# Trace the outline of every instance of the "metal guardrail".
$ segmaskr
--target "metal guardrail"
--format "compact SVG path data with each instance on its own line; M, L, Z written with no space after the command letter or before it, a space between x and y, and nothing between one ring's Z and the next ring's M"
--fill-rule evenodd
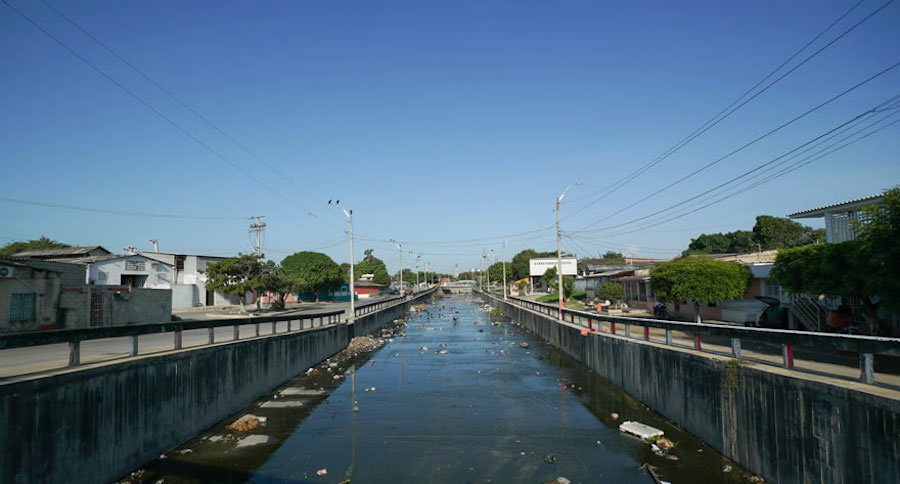
M144 335L164 333L173 333L173 350L182 349L183 332L189 330L208 329L208 339L206 345L215 344L215 328L233 326L233 336L229 341L240 341L240 326L255 325L255 337L261 336L261 325L271 324L271 330L268 335L278 334L277 327L279 322L287 322L287 332L291 332L345 323L343 316L346 310L334 310L302 315L294 314L254 317L221 319L176 321L117 326L35 331L6 334L0 334L0 350L68 343L69 347L68 367L81 365L81 343L85 341L126 337L131 337L129 357L137 356L139 352L139 336ZM366 315L420 298L434 292L433 288L410 296L401 296L385 300L376 301L357 307L355 317Z
M673 345L672 331L684 332L693 335L693 349L702 352L703 336L728 338L731 342L731 356L741 359L741 344L742 340L782 345L783 368L794 369L793 347L800 346L819 349L851 352L859 355L860 381L867 384L875 384L874 354L900 356L900 339L894 338L761 328L671 321L618 316L609 316L564 308L562 314L562 321L586 328L590 331L608 332L613 335L617 334L617 325L622 325L625 337L631 337L631 326L644 327L642 340L650 341L649 327L665 329L665 345ZM560 311L558 306L508 296L507 302L559 320ZM479 291L496 300L503 301L503 296Z

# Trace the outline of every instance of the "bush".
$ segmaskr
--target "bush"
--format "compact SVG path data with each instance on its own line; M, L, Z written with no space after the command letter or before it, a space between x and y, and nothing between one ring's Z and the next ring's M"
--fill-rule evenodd
M490 313L490 317L492 321L499 321L503 316L503 312L501 308L493 308Z

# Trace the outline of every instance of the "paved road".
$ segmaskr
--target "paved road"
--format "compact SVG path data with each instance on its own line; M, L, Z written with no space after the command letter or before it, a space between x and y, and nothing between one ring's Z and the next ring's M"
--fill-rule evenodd
M0 350L0 382L13 378L18 379L57 369L65 368L68 364L69 350L67 343L42 346ZM127 337L85 341L81 345L81 364L89 364L129 357L131 339ZM139 351L141 355L173 350L174 344L174 333L159 333L139 336ZM306 304L277 313L266 313L266 315L281 314L295 314L304 316L341 309L346 311L342 319L346 319L349 312L349 302L333 303ZM195 308L174 313L184 319L200 319L247 318L236 314L227 314L223 309L209 308ZM208 343L208 329L196 329L182 332L182 347L202 346ZM233 341L234 331L233 327L220 327L215 329L215 343ZM256 337L256 324L246 324L238 327L241 339ZM271 324L262 324L261 337L271 333ZM277 323L276 331L280 333L287 331L287 322ZM389 297L382 297L364 300L359 305Z

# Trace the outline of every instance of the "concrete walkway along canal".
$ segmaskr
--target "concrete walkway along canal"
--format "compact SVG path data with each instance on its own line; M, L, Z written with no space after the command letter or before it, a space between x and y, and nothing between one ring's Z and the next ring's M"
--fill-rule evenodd
M413 313L406 322L405 335L386 339L384 347L352 362L354 366L323 363L309 376L302 376L141 469L130 480L177 482L249 482L258 483L310 482L397 483L446 482L541 483L564 478L574 482L655 482L641 466L649 463L663 480L674 483L746 483L752 477L732 462L570 358L522 331L509 321L492 324L483 303L463 296L434 301L426 311ZM631 419L659 428L676 447L657 456L650 444L619 432L618 425ZM262 418L263 423L243 432L225 428L246 413Z

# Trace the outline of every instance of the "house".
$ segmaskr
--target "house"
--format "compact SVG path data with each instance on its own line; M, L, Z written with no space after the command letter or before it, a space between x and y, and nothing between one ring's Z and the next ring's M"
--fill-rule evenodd
M227 259L227 257L187 254L166 253L158 252L142 252L140 255L148 259L165 264L171 268L171 276L168 285L172 292L172 308L186 308L200 306L220 306L240 304L240 296L229 295L216 291L207 290L205 286L207 278L203 272L209 264Z
M831 243L836 243L853 240L855 236L853 224L864 207L875 205L883 200L883 195L879 194L849 201L789 214L787 218L794 219L825 218L826 242Z
M86 285L120 285L138 288L159 289L170 289L174 269L171 265L148 258L138 254L111 254L68 259L49 259L58 262L66 262L86 266Z
M167 321L171 320L171 295L169 290L136 288L131 286L89 284L88 275L89 265L77 262L87 258L104 256L87 256L70 259L64 262L39 259L15 258L0 259L0 331L22 331L59 328L74 329L92 326L108 326Z
M773 297L785 303L789 298L777 283L768 277L777 255L777 249L759 252L732 254L711 254L707 256L714 259L733 262L748 266L753 276L751 283L742 299L714 303L700 302L700 314L702 319L738 323L756 322L757 318L768 306L757 297ZM612 275L609 280L623 284L625 300L629 307L644 309L651 313L656 302L656 296L652 289L652 281L649 268L635 269L633 274ZM694 311L693 301L667 303L670 314L682 319L689 319L693 317Z

